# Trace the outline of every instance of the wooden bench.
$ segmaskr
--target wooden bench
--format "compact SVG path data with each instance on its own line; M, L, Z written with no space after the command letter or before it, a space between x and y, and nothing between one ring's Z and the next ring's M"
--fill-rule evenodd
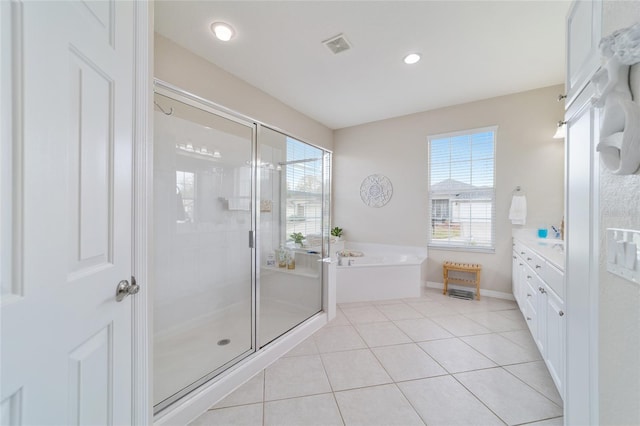
M477 300L480 300L480 278L482 265L478 264L459 263L455 262L445 261L443 265L444 288L442 293L446 295L449 281L466 284L475 284L476 288L476 296ZM475 279L467 279L463 278L449 277L449 272L451 271L474 273L475 275Z

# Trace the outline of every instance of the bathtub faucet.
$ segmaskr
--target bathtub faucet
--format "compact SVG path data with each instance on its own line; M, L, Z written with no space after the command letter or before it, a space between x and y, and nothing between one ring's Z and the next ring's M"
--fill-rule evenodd
M352 266L353 259L350 258L348 261L348 266Z
M343 257L340 252L337 253L338 261L338 266L343 266L342 261Z

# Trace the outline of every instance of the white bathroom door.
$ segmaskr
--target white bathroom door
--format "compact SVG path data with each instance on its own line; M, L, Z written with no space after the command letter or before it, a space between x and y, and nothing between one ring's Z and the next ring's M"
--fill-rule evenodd
M132 423L132 295L116 303L116 286L120 280L131 280L132 248L133 49L134 20L133 2L115 1L2 2L2 51L3 125L10 125L10 140L3 140L3 166L9 165L11 185L3 185L2 212L2 260L1 423L15 425L124 425Z

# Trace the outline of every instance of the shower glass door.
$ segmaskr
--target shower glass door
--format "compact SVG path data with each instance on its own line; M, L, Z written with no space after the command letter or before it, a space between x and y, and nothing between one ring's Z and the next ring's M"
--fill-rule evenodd
M258 152L260 160L258 164L260 210L259 293L259 348L267 344L322 310L322 259L327 250L329 228L328 213L328 153L321 149L288 136L280 132L261 126L258 137Z
M254 185L252 164L255 125L214 111L198 100L157 87L154 102L154 229L153 233L154 325L154 405L157 412L254 351L254 301L252 263L254 249L249 246L254 219L252 204Z

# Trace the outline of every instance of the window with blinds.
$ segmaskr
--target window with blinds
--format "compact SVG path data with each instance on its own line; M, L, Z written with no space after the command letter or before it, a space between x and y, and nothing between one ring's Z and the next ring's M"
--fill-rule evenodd
M286 194L286 239L293 233L301 232L307 240L308 245L314 246L316 242L321 241L322 235L323 172L323 150L287 137L286 161L285 166Z
M429 169L429 199L430 215L429 246L441 248L456 248L476 250L494 250L495 232L495 136L497 127L479 129L432 136L428 137Z

